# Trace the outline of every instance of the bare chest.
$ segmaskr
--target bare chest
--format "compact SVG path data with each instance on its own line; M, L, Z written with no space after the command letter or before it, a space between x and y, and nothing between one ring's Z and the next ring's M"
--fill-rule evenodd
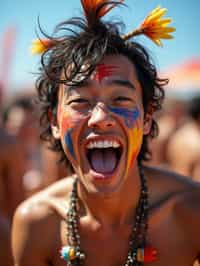
M190 243L188 242L187 235L181 230L179 225L176 220L176 217L169 211L168 207L162 209L162 211L156 211L149 217L149 227L147 237L148 246L150 246L156 249L158 253L157 258L154 262L146 263L143 265L156 266L192 266L195 259L195 255L190 248ZM81 246L86 255L86 259L83 266L122 266L126 264L127 256L129 248L129 243L131 228L128 228L124 230L112 230L103 234L99 234L99 232L93 232L85 231L81 232ZM59 252L56 253L52 261L52 265L57 266L63 266L67 264L60 256ZM61 232L61 245L66 245L66 228L62 226ZM59 250L59 246L54 250Z

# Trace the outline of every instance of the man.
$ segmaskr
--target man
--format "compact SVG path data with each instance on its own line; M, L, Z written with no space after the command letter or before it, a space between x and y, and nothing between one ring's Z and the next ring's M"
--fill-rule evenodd
M148 55L142 46L128 40L131 34L120 36L116 25L103 22L101 17L117 4L109 1L82 1L86 19L73 19L59 26L63 29L72 25L73 31L64 37L41 41L47 49L42 56L43 72L38 81L37 86L43 112L41 121L44 128L42 137L52 142L52 147L66 157L73 167L75 174L59 181L22 204L17 210L14 220L12 241L14 257L16 266L72 265L101 266L141 265L145 264L161 266L175 265L190 266L198 256L200 245L199 235L200 231L199 223L200 219L199 206L200 190L199 186L173 174L141 166L144 159L148 157L148 137L156 135L156 124L153 118L153 112L159 109L163 98L163 87L166 81L158 78L155 67L150 63ZM154 25L159 33L151 38L158 44L167 28L160 25L164 9L156 8L137 32L147 30L148 34ZM169 20L165 20L165 26Z
M24 199L41 189L43 185L42 168L42 160L39 133L37 123L38 119L37 114L35 107L33 98L35 97L35 94L29 92L28 94L24 94L16 96L7 106L5 109L3 119L4 127L8 135L16 140L18 146L17 151L21 153L19 154L17 162L14 156L14 163L18 165L18 173L15 169L15 175L18 174L21 182L21 187L24 191ZM10 153L8 149L8 153L11 158ZM15 189L20 186L14 186ZM16 181L16 177L12 179ZM19 168L22 170L19 172ZM12 194L15 195L14 191ZM13 203L16 204L17 202Z
M151 140L150 141L150 147L152 155L150 160L149 160L147 164L153 166L157 166L167 168L169 167L168 156L167 152L168 144L174 133L184 124L187 119L186 110L186 102L182 100L178 100L169 98L170 99L165 99L164 105L162 107L162 111L157 114L156 119L157 122L159 127L159 133L158 137Z
M172 136L169 141L167 150L167 154L169 162L169 166L176 171L181 174L192 177L195 180L200 181L200 122L200 97L196 96L188 102L188 119ZM188 152L183 152L183 146L186 151ZM179 158L179 160L176 159Z

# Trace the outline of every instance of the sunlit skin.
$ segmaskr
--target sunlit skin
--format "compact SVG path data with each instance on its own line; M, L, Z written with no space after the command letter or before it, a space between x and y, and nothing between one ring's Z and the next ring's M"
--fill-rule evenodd
M142 141L142 136L149 133L149 129L151 125L151 113L144 114L142 99L142 90L133 64L125 57L119 55L105 56L101 63L107 65L116 66L115 71L100 81L95 79L91 76L82 86L72 87L60 85L59 91L57 120L52 122L52 131L55 138L60 139L68 160L73 164L76 174L63 179L25 201L16 212L13 224L12 243L16 266L34 265L42 266L46 265L63 266L67 263L60 256L60 247L71 245L66 236L70 233L65 222L70 203L70 196L73 189L74 177L78 177L78 233L80 237L80 248L86 254L86 259L83 264L87 266L102 265L116 266L125 265L133 229L138 201L141 194L141 183L137 160ZM199 219L200 221L199 203L200 199L199 186L186 178L163 170L143 166L148 188L148 229L146 233L146 248L152 247L158 254L155 262L145 263L145 265L160 266L178 265L191 266L199 254L200 242L198 236L200 232ZM102 151L102 140L118 141L120 154L113 152L113 148ZM97 152L97 161L101 163L103 167L93 167L94 153ZM114 168L110 171L104 163L104 159L110 163L116 162ZM94 143L95 150L91 150L91 156L88 160L88 144ZM95 140L100 146L95 144Z
M128 73L120 60L116 60L110 65L110 58L106 57L94 72L85 84L80 86L69 88L63 85L60 89L58 112L58 117L60 132L60 137L64 147L66 154L81 178L87 187L88 182L101 182L100 187L103 181L111 184L114 190L123 182L124 177L131 175L133 170L136 166L136 158L139 152L142 143L143 131L143 111L141 99L141 88L134 71L134 66L130 63ZM122 142L123 150L122 155L116 170L113 174L115 178L104 178L96 176L91 170L85 155L85 141L92 136L103 138L118 138ZM102 126L104 122L108 124L110 120L113 126L109 128ZM97 125L98 130L94 129L95 122ZM127 59L122 57L125 64Z

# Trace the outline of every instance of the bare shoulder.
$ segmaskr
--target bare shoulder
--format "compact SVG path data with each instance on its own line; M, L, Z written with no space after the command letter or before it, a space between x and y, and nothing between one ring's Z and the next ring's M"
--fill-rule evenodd
M200 199L200 183L193 180L189 177L184 176L176 173L172 171L161 169L162 168L145 167L145 174L147 178L149 186L149 191L151 196L150 200L152 205L154 205L159 201L172 200L177 203L177 206L181 201L181 206L185 206L190 205L194 208L200 208L200 206L198 203Z
M148 180L149 186L152 191L152 194L157 194L162 195L171 194L173 193L177 195L177 194L187 192L191 190L196 189L198 190L200 187L200 183L195 182L191 177L181 175L173 171L157 167L149 167L144 166L144 172Z
M62 217L60 210L62 209L61 206L67 206L69 195L71 191L73 181L74 177L70 176L56 182L50 186L39 192L35 194L31 197L26 200L21 204L19 206L16 211L15 215L15 219L22 218L23 218L23 221L39 222L43 220L48 219L48 217L52 217L52 215L57 215ZM66 212L66 207L65 210Z
M148 177L149 188L151 197L150 201L151 206L155 207L157 206L161 207L166 203L170 203L171 209L176 220L180 227L186 233L191 237L191 242L197 241L194 246L200 246L200 237L196 237L200 235L200 183L193 181L190 177L186 177L175 173L170 171L165 170L156 168L151 168L147 167L149 168L145 168L145 172Z
M55 238L59 236L60 226L65 217L67 211L69 195L73 181L73 177L68 177L59 181L28 199L21 204L20 205L15 212L12 229L12 244L15 261L21 265L44 265L39 262L45 260L49 257L54 248L52 238ZM22 260L24 264L20 264Z

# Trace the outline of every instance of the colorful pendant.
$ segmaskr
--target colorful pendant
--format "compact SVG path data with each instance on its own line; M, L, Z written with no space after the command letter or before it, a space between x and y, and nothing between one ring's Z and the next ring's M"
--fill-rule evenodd
M61 254L61 258L62 258L67 261L70 261L76 258L76 255L75 248L70 246L66 246L62 247L62 248L60 252Z
M62 258L66 261L71 261L75 259L84 260L85 258L85 254L83 252L79 251L76 250L75 247L69 246L66 246L62 247L60 251L61 257Z
M149 263L157 260L157 255L158 253L156 249L151 247L146 247L144 248L138 248L137 251L137 261L140 262Z

